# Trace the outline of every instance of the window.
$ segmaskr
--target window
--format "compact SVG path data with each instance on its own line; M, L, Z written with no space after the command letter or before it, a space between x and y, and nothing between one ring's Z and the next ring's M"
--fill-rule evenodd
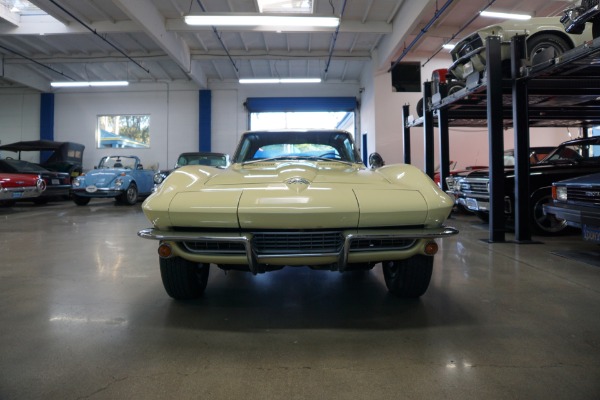
M99 115L97 123L97 148L150 148L150 115Z

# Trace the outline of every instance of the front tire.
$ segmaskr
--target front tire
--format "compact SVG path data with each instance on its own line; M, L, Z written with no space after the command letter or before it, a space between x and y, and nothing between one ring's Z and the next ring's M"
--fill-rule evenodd
M385 283L390 293L402 298L417 298L423 295L428 288L431 279L434 256L416 255L408 259L382 262L382 266Z
M168 295L173 298L179 300L187 300L199 298L203 295L207 284L210 268L210 264L196 263L189 261L179 257L171 258L160 258L160 268L163 285Z
M118 197L117 196L117 201L124 204L130 205L134 205L137 203L138 199L138 190L136 184L132 181L129 186L125 192Z
M76 195L73 196L73 200L77 206L84 206L88 204L90 202L91 198L87 197L83 197Z
M556 57L571 49L572 47L566 40L561 37L551 33L544 33L531 37L527 42L527 53L529 59L533 65L545 61L541 59L537 60L535 58L548 48L552 49L555 53L550 57Z
M567 221L559 218L551 214L544 214L543 209L543 205L553 203L551 192L547 190L537 194L532 198L531 215L531 221L533 230L537 233L541 235L547 236L560 235L564 233L568 230L568 226Z

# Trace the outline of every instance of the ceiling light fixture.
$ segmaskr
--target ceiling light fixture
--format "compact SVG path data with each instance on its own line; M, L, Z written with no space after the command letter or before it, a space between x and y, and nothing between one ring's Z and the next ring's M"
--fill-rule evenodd
M281 78L283 79L275 78L272 79L268 78L257 78L255 79L239 79L239 84L253 84L276 83L320 83L322 79L318 78Z
M67 81L65 82L51 82L51 87L94 87L117 86L128 86L130 82L126 81L88 81L90 82L84 81Z
M531 19L532 17L530 15L522 14L506 13L500 12L482 11L481 10L480 15L484 17L489 17L506 19L527 20Z
M339 25L339 18L335 17L290 16L260 15L234 15L228 14L224 15L210 14L204 14L202 15L189 15L184 17L185 22L189 25L200 26L265 26L285 28L289 26L298 27L329 27L334 28Z
M443 44L442 47L447 50L451 50L454 49L455 45L456 44L445 43L447 44Z

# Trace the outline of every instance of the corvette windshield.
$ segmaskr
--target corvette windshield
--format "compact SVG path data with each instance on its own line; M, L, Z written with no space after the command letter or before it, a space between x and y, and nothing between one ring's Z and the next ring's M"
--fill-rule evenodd
M349 133L341 131L310 131L306 132L252 132L245 135L234 156L234 160L239 163L269 159L307 159L334 160L346 162L360 162L359 158Z

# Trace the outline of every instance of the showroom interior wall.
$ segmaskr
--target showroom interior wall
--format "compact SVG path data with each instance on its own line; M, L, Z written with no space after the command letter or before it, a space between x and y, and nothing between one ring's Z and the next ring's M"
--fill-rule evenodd
M6 144L24 140L35 140L39 139L40 123L40 96L38 92L26 90L4 90L0 92L0 144Z
M146 165L157 165L161 168L172 167L179 152L198 150L198 88L192 83L176 83L134 84L125 89L81 90L62 90L55 93L55 140L80 142L85 145L84 168L91 169L102 156L111 153L139 155ZM376 72L374 65L370 65L363 71L361 83L331 83L296 85L240 85L236 83L210 83L212 100L212 125L211 150L232 153L241 132L247 129L248 117L243 105L247 97L324 96L354 96L361 102L357 132L368 134L367 152L379 151L388 163L401 162L403 153L401 108L405 104L409 104L411 113L415 113L415 105L422 94L393 92L389 72ZM22 140L39 139L40 94L31 90L3 89L0 93L0 140L4 144ZM151 149L96 149L96 117L101 114L151 114ZM455 127L450 130L450 158L459 162L458 167L488 163L487 131L486 127L472 128ZM554 145L579 135L578 129L554 128L531 128L531 146ZM412 164L423 169L423 128L411 128ZM422 79L426 81L434 69L449 66L449 61L442 59L429 62L422 68ZM513 130L505 130L505 148L513 148ZM436 160L438 158L436 133Z

